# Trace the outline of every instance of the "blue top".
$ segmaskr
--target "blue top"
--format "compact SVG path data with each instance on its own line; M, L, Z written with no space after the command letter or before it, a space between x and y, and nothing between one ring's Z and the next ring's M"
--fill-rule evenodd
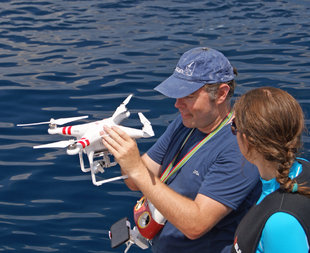
M309 246L306 234L302 226L295 217L287 213L281 212L275 213L268 219L262 232L262 235L257 248L256 253L263 253L261 252L270 253L288 253L294 252L298 253L305 252L309 252ZM274 178L268 181L261 179L262 183L262 192L261 196L257 202L258 205L266 196L275 191L280 187L279 183ZM302 169L302 165L296 161L290 170L289 177L294 178L296 177L301 173ZM291 233L287 231L292 231Z
M198 193L205 195L233 209L233 211L219 222L213 229L201 237L195 240L190 240L168 221L164 227L153 240L153 252L170 253L176 252L180 253L223 252L229 252L233 241L234 232L239 222L245 213L256 201L260 193L259 175L256 167L247 162L240 153L236 138L231 132L230 125L226 125L194 154L189 160L177 173L167 180L169 187L186 197L194 200ZM191 129L185 127L182 123L182 118L179 116L170 124L165 132L148 152L151 159L162 165L163 170L167 167L179 150L185 138ZM207 135L195 129L193 133L178 156L177 162Z

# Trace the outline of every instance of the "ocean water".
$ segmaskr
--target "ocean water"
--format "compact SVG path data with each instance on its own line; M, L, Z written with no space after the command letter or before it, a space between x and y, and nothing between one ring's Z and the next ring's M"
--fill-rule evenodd
M157 139L177 113L173 99L166 98L152 89L171 74L181 54L193 47L208 46L222 51L239 71L236 97L253 88L267 85L282 88L291 93L301 104L306 116L306 125L309 130L310 106L310 2L306 0L254 0L194 1L174 0L168 1L100 0L28 0L2 0L0 8L0 222L0 252L123 252L125 247L111 249L108 237L109 227L120 218L127 217L132 221L132 208L141 194L129 191L121 180L98 187L93 185L89 176L80 170L78 156L68 156L64 149L31 149L35 145L62 140L60 136L47 135L47 125L19 128L15 124L46 121L52 118L71 117L89 115L85 123L111 116L118 105L130 94L134 95L127 107L132 113L129 119L124 121L124 125L137 128L142 127L136 114L141 111L152 123L156 137L138 140L139 149L143 154ZM303 157L310 159L310 136L305 132ZM120 175L119 166L114 166L103 177ZM133 246L129 252L150 252Z

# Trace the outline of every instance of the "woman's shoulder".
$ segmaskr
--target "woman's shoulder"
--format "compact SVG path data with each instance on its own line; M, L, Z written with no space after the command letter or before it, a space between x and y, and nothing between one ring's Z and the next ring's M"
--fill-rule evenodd
M302 226L296 218L292 215L288 213L282 212L277 212L270 216L266 223L262 233L262 237L263 247L265 252L308 252L309 246L306 234Z

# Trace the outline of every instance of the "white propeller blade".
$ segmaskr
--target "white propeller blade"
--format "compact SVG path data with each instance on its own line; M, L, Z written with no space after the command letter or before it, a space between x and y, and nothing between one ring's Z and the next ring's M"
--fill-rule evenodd
M82 119L88 118L88 116L79 116L77 117L66 118L62 118L55 120L51 120L51 123L58 125L63 125L73 121L76 121Z
M17 124L17 126L31 126L45 124L50 124L63 125L70 122L75 121L82 119L88 118L88 116L78 116L80 117L76 117L64 118L56 119L56 120L52 118L50 121L44 122L33 123L23 124Z
M143 125L146 124L151 124L149 120L140 112L138 114L140 121Z
M35 123L21 124L17 124L17 126L31 126L44 124L48 124L51 122L37 122L39 123Z
M154 136L154 132L151 125L150 121L140 112L138 113L140 120L140 121L143 125L143 128L142 129L144 133L143 132L143 137L150 137Z
M134 94L130 94L123 102L122 104L127 105L132 97L133 95Z
M70 145L75 143L75 140L66 140L64 141L60 141L47 144L40 145L32 147L35 149L44 148L65 148L69 146Z

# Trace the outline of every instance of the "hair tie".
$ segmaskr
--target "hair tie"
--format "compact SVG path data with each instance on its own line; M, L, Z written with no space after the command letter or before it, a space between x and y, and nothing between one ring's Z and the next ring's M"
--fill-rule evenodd
M298 184L296 183L294 183L292 191L293 193L298 191Z

